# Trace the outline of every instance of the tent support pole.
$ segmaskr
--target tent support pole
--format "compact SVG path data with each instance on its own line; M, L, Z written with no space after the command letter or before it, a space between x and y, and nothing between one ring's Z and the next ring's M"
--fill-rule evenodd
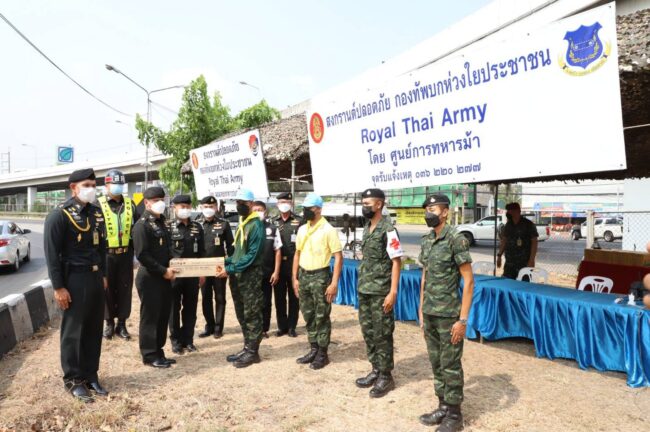
M493 275L496 276L497 266L496 267L497 261L497 245L498 223L498 208L499 186L498 182L495 186L494 210L495 221L494 234L493 260L494 270Z

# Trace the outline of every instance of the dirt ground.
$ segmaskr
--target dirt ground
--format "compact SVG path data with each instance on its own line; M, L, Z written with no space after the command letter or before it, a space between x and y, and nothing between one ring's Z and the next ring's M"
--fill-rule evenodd
M134 313L128 327L134 338L129 342L114 340L104 343L99 378L111 393L110 397L87 405L75 401L63 391L59 361L58 322L42 330L0 361L0 431L50 430L83 431L415 431L433 430L418 424L417 416L434 408L432 375L420 329L414 323L398 323L395 330L396 366L394 374L398 388L382 399L369 399L367 390L357 389L352 381L369 370L355 309L345 306L334 306L331 364L319 372L295 363L294 359L306 352L307 344L302 321L297 338L271 336L263 341L261 349L262 362L245 369L236 369L226 362L225 356L240 349L242 342L232 307L229 302L224 339L197 339L199 352L180 356L175 367L164 371L142 366L137 347L138 300L134 292ZM463 404L466 431L647 431L650 423L650 389L633 389L626 386L624 374L580 370L573 361L554 361L536 358L532 344L522 339L489 343L466 342L464 357L466 400ZM197 330L204 325L200 316Z

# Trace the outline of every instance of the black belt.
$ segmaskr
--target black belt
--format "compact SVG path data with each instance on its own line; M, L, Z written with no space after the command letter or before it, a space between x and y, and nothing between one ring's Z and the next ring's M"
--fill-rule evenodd
M301 271L306 274L315 274L323 272L330 272L330 267L328 266L329 267L324 267L320 269L312 270L307 270L303 268L300 268Z
M119 247L117 248L109 248L107 249L107 253L117 255L125 253L129 252L128 251L128 247Z
M100 269L98 265L68 265L67 268L70 273L81 273L96 272Z

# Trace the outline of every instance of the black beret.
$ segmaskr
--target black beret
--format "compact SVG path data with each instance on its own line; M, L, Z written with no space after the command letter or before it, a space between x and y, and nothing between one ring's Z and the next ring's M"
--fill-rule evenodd
M163 198L165 197L165 193L163 187L153 186L146 189L143 195L144 198L147 199Z
M68 183L74 183L86 180L95 180L96 178L94 171L91 167L86 169L82 169L73 171L70 175L68 179Z
M199 202L202 204L216 204L217 202L216 198L213 196L206 196Z
M288 200L292 200L292 196L291 192L283 192L279 194L278 194L276 198L279 200L281 199Z
M385 200L385 196L384 192L380 189L374 188L369 188L371 189L367 189L362 193L361 197L364 198L375 198Z
M445 195L441 194L434 194L427 197L422 206L422 207L426 207L430 205L445 205L449 206L450 202L449 198Z
M174 197L171 202L174 204L190 204L192 203L190 195L180 194Z

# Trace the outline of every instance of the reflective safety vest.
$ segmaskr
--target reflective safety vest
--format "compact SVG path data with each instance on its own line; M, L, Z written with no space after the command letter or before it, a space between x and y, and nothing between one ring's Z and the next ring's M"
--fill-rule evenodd
M124 210L118 215L114 213L110 207L106 196L101 196L98 200L104 216L108 245L109 248L128 247L130 239L130 234L133 221L133 212L132 201L129 197L123 196L123 206Z

